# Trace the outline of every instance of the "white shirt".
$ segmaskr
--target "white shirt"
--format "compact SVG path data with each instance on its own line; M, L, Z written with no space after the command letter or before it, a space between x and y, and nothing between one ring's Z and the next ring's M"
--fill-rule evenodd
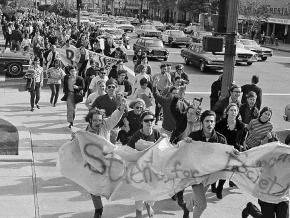
M93 91L92 92L98 91L97 90L98 84L97 86L98 81L103 80L106 82L108 80L108 76L107 75L103 78L105 79L100 78L100 76L97 76L93 78L89 86L89 89Z

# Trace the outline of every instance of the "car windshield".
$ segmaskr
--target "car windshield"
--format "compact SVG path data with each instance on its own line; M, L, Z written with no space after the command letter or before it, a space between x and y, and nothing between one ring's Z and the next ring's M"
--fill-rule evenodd
M121 21L116 21L117 24L130 24L130 22L128 21L123 20Z
M156 28L154 26L150 25L145 25L140 27L143 29L146 30L156 30Z
M257 46L258 44L257 45L256 41L252 40L242 40L241 42L245 45Z
M179 31L172 31L171 30L170 35L177 37L185 37L187 36L183 33L185 32Z
M122 35L123 33L123 31L122 30L114 29L106 29L105 32L106 32L113 35Z
M158 40L149 40L147 41L146 42L146 46L149 47L159 47L163 48L163 44L162 41Z
M164 25L160 22L153 22L153 25L159 26L163 26Z

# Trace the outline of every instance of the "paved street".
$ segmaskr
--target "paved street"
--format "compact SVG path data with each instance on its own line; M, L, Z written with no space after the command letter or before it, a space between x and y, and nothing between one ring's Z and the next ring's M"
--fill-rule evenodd
M66 118L66 105L62 101L54 108L48 104L50 92L47 88L42 90L40 103L41 109L30 113L29 98L29 92L17 92L16 85L19 85L19 80L9 80L0 84L0 97L1 101L0 112L0 117L9 121L18 127L20 131L31 134L32 151L29 159L21 159L11 162L0 162L1 181L0 186L0 209L0 218L25 218L33 217L52 218L88 218L93 216L93 206L88 193L77 185L61 176L56 166L57 152L60 146L70 138L71 132L67 127ZM289 103L290 93L288 82L284 81L290 81L290 53L275 51L274 56L265 62L255 63L251 66L236 66L235 71L235 80L237 84L242 85L249 82L253 74L258 74L261 80L260 85L264 91L263 104L273 108L273 120L275 130L289 129L289 123L283 121L284 106ZM255 199L237 189L229 189L226 183L223 200L218 200L213 193L207 192L208 207L202 218L209 218L219 217L224 218L241 218L241 211L248 201L258 202ZM189 99L196 95L204 97L203 109L209 108L209 92L211 83L218 77L219 73L215 72L200 73L198 69L191 66L185 66L185 71L189 74L190 84L187 90ZM104 218L133 218L135 214L134 202L130 200L112 202L104 200ZM182 213L177 204L170 199L157 202L154 207L156 214L155 218L182 218ZM84 117L87 110L82 102L78 107L75 127L84 128ZM184 63L179 54L181 48L169 48L170 54L168 61L173 64ZM160 61L149 61L154 73L159 71ZM128 66L132 68L132 50L128 51L130 58ZM186 193L186 198L190 198L190 188Z

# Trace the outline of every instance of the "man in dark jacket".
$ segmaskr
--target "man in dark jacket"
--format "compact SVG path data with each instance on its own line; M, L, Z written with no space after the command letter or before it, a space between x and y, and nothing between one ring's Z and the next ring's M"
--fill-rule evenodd
M17 24L15 24L15 28L12 32L11 39L11 51L17 50L15 51L20 51L21 45L21 41L22 43L23 37L21 31L19 29L19 25Z
M202 126L202 129L198 131L190 133L188 137L184 140L189 143L193 140L196 141L208 142L213 143L218 143L227 144L226 139L223 135L215 131L216 115L214 111L207 110L202 113L200 118ZM204 184L198 184L192 186L195 201L194 202L193 217L200 217L203 212L206 208L207 205L206 198L205 194L207 190L208 189L202 185ZM184 213L183 218L189 218L189 212L183 199L183 191L177 193L177 200L179 205L184 211Z
M260 110L262 102L262 90L261 88L257 86L257 84L259 81L259 77L257 75L253 75L252 77L251 84L242 85L241 90L243 93L241 102L244 104L247 102L247 95L250 91L254 91L257 95L256 104L257 108Z
M210 109L213 110L214 110L214 107L216 103L219 99L221 93L222 81L222 75L220 75L218 79L212 83L211 87L210 104Z
M224 112L226 108L229 104L230 103L236 103L240 108L241 104L239 100L239 99L241 92L241 88L238 86L234 84L234 86L233 84L229 90L230 94L230 96L220 100L215 104L214 110L216 114L216 120L217 122L223 118L224 116Z

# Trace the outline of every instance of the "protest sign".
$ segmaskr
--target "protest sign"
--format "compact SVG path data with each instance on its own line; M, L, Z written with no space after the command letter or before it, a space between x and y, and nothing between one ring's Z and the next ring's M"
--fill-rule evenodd
M170 144L167 138L162 139L152 146L143 151L137 151L126 146L116 147L101 137L82 131L76 133L76 139L63 145L59 151L59 166L62 174L85 188L89 192L95 194L104 196L113 200L131 198L136 200L140 199L147 200L159 200L167 198L177 192L191 185L203 183L204 185L208 185L219 179L227 179L231 178L239 187L254 196L264 201L271 202L275 202L287 195L290 183L290 147L276 142L270 143L241 153L237 157L232 151L232 146L217 143L197 142L187 143L181 142L179 147L175 147Z

